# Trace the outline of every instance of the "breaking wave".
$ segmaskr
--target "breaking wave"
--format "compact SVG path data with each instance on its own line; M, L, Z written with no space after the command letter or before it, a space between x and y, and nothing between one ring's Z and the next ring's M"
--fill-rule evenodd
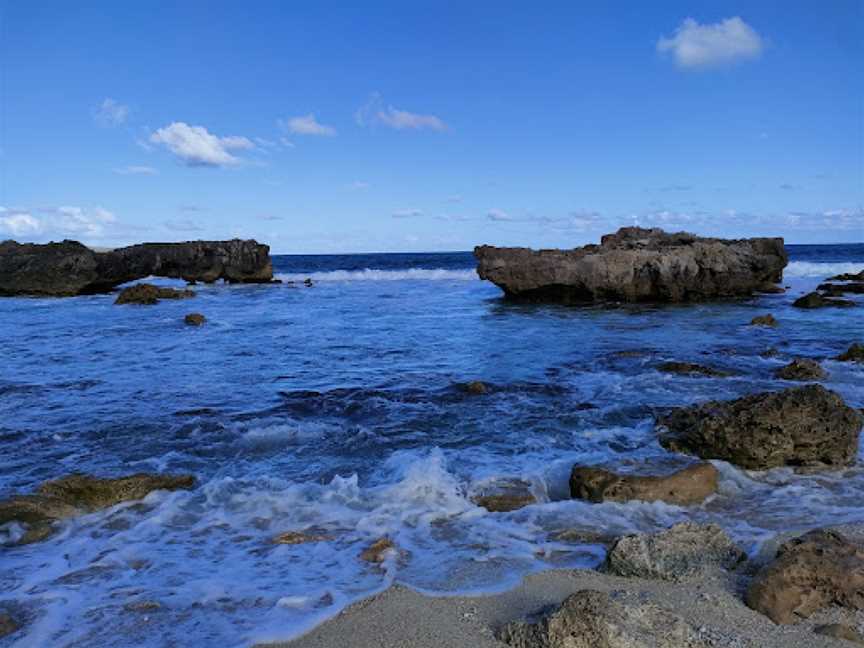
M857 273L864 270L864 263L848 262L826 263L822 263L802 261L793 261L784 269L784 276L789 277L816 277L827 278L830 276L846 273Z
M458 280L466 281L479 279L474 269L457 270L438 268L434 269L416 268L410 268L399 270L366 269L354 271L340 270L304 274L294 273L286 273L275 275L284 281L302 281L309 278L315 281L388 281L411 280Z

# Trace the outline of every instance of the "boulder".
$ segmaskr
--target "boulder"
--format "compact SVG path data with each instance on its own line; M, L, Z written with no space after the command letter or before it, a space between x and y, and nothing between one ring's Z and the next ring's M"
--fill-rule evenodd
M854 343L844 352L835 358L840 361L845 361L864 362L864 344L858 343Z
M763 470L781 466L839 467L853 464L857 455L859 434L864 418L860 412L846 405L840 396L817 383L773 392L760 393L729 401L712 401L687 407L676 408L666 415L658 418L661 444L668 449L708 459L721 459L748 469Z
M703 576L713 571L734 569L746 559L746 553L733 542L722 528L714 524L702 525L690 522L683 522L656 533L627 535L618 539L609 550L604 568L606 572L620 576L663 580L677 582Z
M716 492L718 483L718 471L712 464L705 462L689 466L666 475L642 475L618 474L599 467L587 467L573 466L569 481L571 497L598 503L607 501L624 502L632 500L653 501L663 501L671 504L686 505L699 503Z
M514 648L707 648L709 644L702 640L697 630L672 611L652 604L624 601L616 594L590 590L581 590L567 597L558 608L535 622L518 621L509 623L498 631L497 638Z
M181 299L190 298L195 296L195 292L190 290L177 290L167 287L161 287L145 283L143 284L136 284L122 290L116 299L114 304L128 304L151 305L158 303L161 299Z
M476 247L474 253L478 263L477 271L481 279L489 280L502 289L507 298L526 301L584 303L611 300L629 302L683 302L751 295L768 284L780 281L788 259L781 238L762 238L738 240L703 238L687 233L670 234L658 229L627 227L603 237L600 244L569 250L534 250L523 248Z
M832 306L837 307L850 307L855 305L855 302L849 300L835 299L830 299L817 292L811 292L793 301L793 306L798 308L809 309L819 308Z
M22 544L45 539L53 533L53 522L110 507L122 502L142 499L152 491L163 490L191 489L196 479L191 475L161 475L140 473L125 477L103 479L80 474L74 474L42 484L34 494L22 495L0 502L0 525L13 522L25 525L27 529L16 542Z
M776 370L774 376L783 380L798 381L803 381L822 380L827 377L827 373L816 360L796 358L786 365Z
M862 645L864 645L864 637L854 628L844 624L834 623L817 626L814 630L815 634L848 641Z
M750 325L761 326L775 327L779 324L772 314L765 314L767 315L756 316L751 320Z
M189 313L184 318L184 324L192 326L199 326L203 325L206 321L205 316L199 313Z
M457 383L456 387L462 392L473 395L483 395L489 393L490 389L487 384L478 380L465 383Z
M361 560L372 563L383 563L387 557L398 551L394 542L389 538L385 536L380 538L369 545L361 552L360 556Z
M761 569L752 580L746 595L747 606L766 615L776 623L788 624L809 616L827 605L836 605L855 610L864 610L864 550L836 531L824 529L813 531L785 543L779 549L775 560Z
M151 276L157 276L183 279L191 283L197 281L211 282L221 279L233 283L266 283L272 281L272 265L268 247L253 240L234 240L226 241L193 241L181 243L146 243L99 253L75 241L43 244L21 244L11 241L0 242L0 296L24 295L67 296L106 292L121 284Z
M675 361L668 361L658 365L658 370L665 373L670 373L682 375L699 375L711 377L727 377L732 375L728 372L701 365L694 363Z
M491 512L509 512L538 502L531 489L531 483L518 479L508 479L498 481L484 486L471 496L471 501Z

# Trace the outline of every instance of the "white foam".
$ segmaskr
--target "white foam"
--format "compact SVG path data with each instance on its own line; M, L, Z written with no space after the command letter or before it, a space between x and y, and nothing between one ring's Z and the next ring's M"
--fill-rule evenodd
M801 261L792 261L784 270L784 276L789 277L814 277L827 278L830 276L847 273L856 273L864 271L864 263L850 262L824 263Z
M415 268L410 268L402 270L386 270L366 268L362 270L354 271L341 270L303 274L295 273L280 273L275 276L284 281L303 281L309 277L314 281L389 281L412 280L437 280L464 281L477 280L478 277L475 270L451 270L440 268L435 269Z

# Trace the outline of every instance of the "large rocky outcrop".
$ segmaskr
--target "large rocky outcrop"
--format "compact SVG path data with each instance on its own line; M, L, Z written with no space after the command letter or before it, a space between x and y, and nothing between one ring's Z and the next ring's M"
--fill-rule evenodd
M255 241L234 239L229 241L193 241L181 243L146 243L104 252L97 252L75 241L41 244L21 244L11 241L0 242L0 296L24 295L65 296L105 292L120 284L150 276L157 276L196 281L211 282L221 279L234 283L263 283L272 281L272 267L268 246Z
M24 526L17 543L22 544L41 540L51 535L54 522L86 513L110 507L125 501L137 500L156 490L191 489L196 479L191 475L158 475L141 473L119 478L100 478L79 474L74 474L42 484L34 494L20 495L0 503L0 525L15 523Z
M765 614L776 623L792 623L801 617L806 618L823 607L833 604L857 610L864 610L864 550L850 541L838 532L829 530L816 530L784 543L778 551L776 559L757 573L747 591L746 602L750 607Z
M571 497L598 503L608 501L624 502L633 500L650 501L663 501L671 504L686 505L700 503L718 490L718 471L711 463L705 462L689 466L671 473L662 475L648 475L620 474L595 466L573 466L569 482Z
M761 470L782 466L840 467L851 464L857 456L858 440L864 417L861 413L845 404L839 395L816 383L775 392L760 393L729 401L713 401L676 409L658 419L661 428L660 443L668 449L698 456L704 459L722 459L748 469Z
M533 250L526 248L503 248L480 246L475 248L479 276L498 285L508 298L532 301L550 301L572 303L612 300L630 302L680 302L749 295L782 279L782 272L788 261L782 238L762 238L731 240L698 237L687 233L670 234L658 229L629 227L602 237L600 245L590 245L570 250Z
M707 648L711 645L702 639L700 632L670 610L651 604L620 600L613 594L591 590L582 590L571 595L563 601L559 608L535 622L511 622L499 630L497 638L514 648L649 648Z

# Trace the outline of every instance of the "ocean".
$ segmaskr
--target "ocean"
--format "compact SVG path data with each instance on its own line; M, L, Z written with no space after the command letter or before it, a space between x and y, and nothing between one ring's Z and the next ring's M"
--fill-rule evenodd
M283 285L196 285L197 297L145 307L115 306L113 294L60 299L0 298L0 493L5 498L72 471L111 477L138 472L194 473L199 484L191 491L153 493L144 500L69 520L44 543L1 548L0 597L28 621L26 634L14 646L137 646L198 645L239 646L296 636L359 598L398 582L427 593L488 592L509 588L528 572L560 567L593 567L604 557L603 545L562 540L556 533L571 529L607 535L653 530L687 519L717 522L751 553L780 531L864 521L864 471L861 464L837 472L797 474L787 468L749 473L719 461L721 492L699 507L640 502L592 504L569 499L568 476L573 464L600 464L623 470L663 464L669 454L655 440L652 415L664 408L790 386L772 373L793 357L823 358L827 385L855 407L864 407L864 366L830 360L863 335L861 309L795 310L790 302L832 274L864 270L864 245L788 246L790 262L783 277L788 293L697 305L592 307L509 304L494 285L477 279L471 253L275 256L273 266ZM528 482L539 503L508 513L491 513L473 503L471 497L504 478ZM696 362L733 373L728 379L663 374L655 367L665 359ZM364 547L386 535L400 550L379 566L358 559ZM274 535L311 529L328 540L296 545L273 544ZM778 328L748 327L751 318L769 312L779 320ZM490 386L484 395L468 394L457 386L477 379ZM184 326L183 316L194 310L209 320L200 328ZM0 540L10 541L16 530L0 526Z

